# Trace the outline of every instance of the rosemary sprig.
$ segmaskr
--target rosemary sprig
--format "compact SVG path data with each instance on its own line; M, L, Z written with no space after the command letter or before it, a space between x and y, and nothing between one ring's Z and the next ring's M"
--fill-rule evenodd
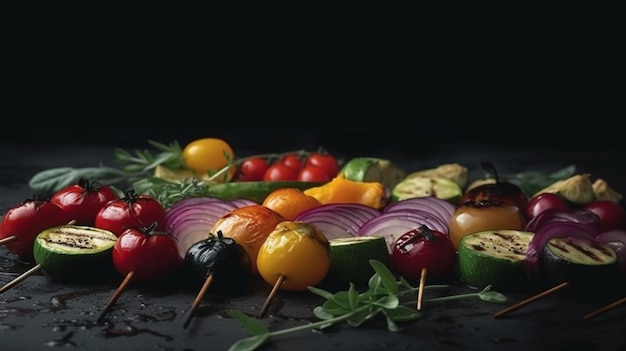
M154 147L158 152L155 156L147 149L142 150L136 149L134 155L122 148L116 148L114 151L114 163L122 166L122 171L128 174L145 174L154 170L159 164L174 169L179 169L184 168L184 163L182 155L183 150L177 140L166 144L161 143L148 139L148 143Z

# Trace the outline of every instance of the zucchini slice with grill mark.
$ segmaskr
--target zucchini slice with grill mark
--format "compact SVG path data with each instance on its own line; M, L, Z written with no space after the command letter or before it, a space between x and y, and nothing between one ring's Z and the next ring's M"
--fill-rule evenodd
M626 284L624 275L618 264L617 254L613 248L606 244L596 240L578 237L560 237L550 239L546 244L540 258L540 280L545 287L552 286L568 281L570 285L567 290L570 296L579 299L590 301L612 299L624 293Z
M34 242L33 253L35 262L40 265L44 274L54 281L71 282L100 282L107 281L118 276L112 260L112 251L118 236L107 230L88 226L64 225L45 230L38 235Z
M505 291L519 291L528 290L529 286L525 270L524 263L526 252L535 233L516 230L490 230L470 234L462 238L458 250L458 269L460 280L469 286L481 289L490 284L493 289Z

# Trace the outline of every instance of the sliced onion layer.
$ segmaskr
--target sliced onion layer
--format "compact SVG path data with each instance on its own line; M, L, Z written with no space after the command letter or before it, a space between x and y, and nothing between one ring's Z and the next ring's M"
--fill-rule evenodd
M382 212L389 212L407 209L416 209L425 211L435 213L447 222L455 210L455 206L448 201L432 196L423 197L409 198L404 200L391 203Z
M357 236L360 228L367 222L381 215L381 212L365 205L348 203L340 204L335 203L333 204L326 204L306 210L300 213L294 220L308 223L317 226L325 235L329 240L336 238Z
M599 234L601 230L601 225L599 216L590 211L572 208L552 208L544 211L530 220L525 227L525 230L531 232L537 232L542 227L552 223L558 223L567 222L583 224L595 229Z
M448 224L436 215L425 211L407 210L399 210L385 213L369 221L362 226L358 232L358 236L380 236L385 238L390 253L396 239L405 233L411 230L416 229L423 225L432 230L438 231L447 235L448 233Z
M203 197L183 199L169 207L166 212L166 231L177 240L179 253L184 257L188 249L195 243L207 238L216 221L224 215L234 209L251 204L248 200L223 200L215 198Z

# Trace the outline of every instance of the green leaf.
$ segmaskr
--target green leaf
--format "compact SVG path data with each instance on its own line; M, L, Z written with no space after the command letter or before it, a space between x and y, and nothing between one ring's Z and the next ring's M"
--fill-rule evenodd
M379 274L375 273L370 277L370 278L368 282L368 286L370 290L367 292L371 292L373 295L377 289L379 289L382 284L382 280Z
M308 290L315 294L320 296L326 299L333 299L334 297L334 295L330 292L323 289L312 286L307 286Z
M349 318L346 320L347 324L353 327L357 327L366 321L370 319L382 311L384 309L381 307L371 305L367 308L363 308L356 311L353 311Z
M231 316L240 322L251 334L256 335L261 335L269 333L269 330L263 325L257 321L251 318L242 312L237 310L231 311Z
M392 332L397 332L401 331L401 328L396 324L392 318L388 318L390 317L388 315L386 319L387 323L387 329Z
M331 296L331 298L326 302L333 302L342 307L348 310L351 310L349 299L350 301L349 291L340 291Z
M396 322L407 322L412 321L418 319L422 316L422 313L416 310L400 304L397 308L384 310L384 312L387 316L387 317Z
M496 291L486 291L484 292L480 292L478 295L479 298L484 301L494 303L504 303L507 301L507 297L504 295Z
M29 186L35 194L43 196L49 196L58 191L70 185L77 184L80 179L85 179L91 182L98 182L104 185L112 185L117 184L126 180L126 174L123 172L114 168L104 167L92 167L80 168L62 167L58 168L48 169L35 174L29 181Z
M574 164L566 167L549 174L536 171L527 171L518 173L511 177L510 182L519 186L525 195L531 197L542 189L552 184L556 181L568 178L574 175L576 171Z
M348 294L348 303L350 310L354 311L358 306L359 297L357 292L353 283L351 282L349 287Z
M158 165L164 165L168 163L172 158L172 154L163 153L158 155L157 156L157 157L152 159L150 163L144 166L144 171L147 171L155 169Z
M336 300L328 300L324 302L324 303L321 307L328 313L337 316L345 314L351 312L351 310L348 306L339 304Z
M382 307L386 309L393 309L399 306L399 299L397 295L389 295L381 298L373 302L373 304Z
M257 349L264 344L270 339L270 334L265 334L261 335L254 336L239 340L233 344L229 347L228 351L252 351Z
M330 319L335 317L335 314L329 313L327 310L320 306L318 306L314 308L313 313L316 317L323 320Z
M395 277L386 265L381 262L373 259L368 261L377 274L378 274L380 278L382 283L388 291L395 294L398 290L398 284Z

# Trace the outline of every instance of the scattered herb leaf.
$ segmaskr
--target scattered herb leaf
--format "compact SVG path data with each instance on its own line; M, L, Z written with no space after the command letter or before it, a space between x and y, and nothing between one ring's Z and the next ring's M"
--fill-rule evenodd
M320 330L344 321L351 327L358 327L367 321L382 313L386 319L388 331L395 332L402 330L400 323L410 322L420 318L422 313L405 305L415 305L415 301L401 302L402 296L415 296L420 287L413 287L403 278L397 280L393 274L382 262L375 260L369 260L370 264L375 272L369 280L368 291L361 293L357 292L353 283L350 283L348 290L334 293L315 287L308 287L309 291L326 299L322 305L314 308L313 313L320 321L275 331L269 331L258 321L237 310L232 310L231 315L243 325L253 336L242 339L231 345L228 351L251 351L257 349L276 337L305 330L316 329ZM488 286L480 292L461 294L424 299L422 303L430 303L478 297L484 301L494 303L504 303L508 299L502 294L492 290ZM426 285L423 289L442 288L448 285Z

